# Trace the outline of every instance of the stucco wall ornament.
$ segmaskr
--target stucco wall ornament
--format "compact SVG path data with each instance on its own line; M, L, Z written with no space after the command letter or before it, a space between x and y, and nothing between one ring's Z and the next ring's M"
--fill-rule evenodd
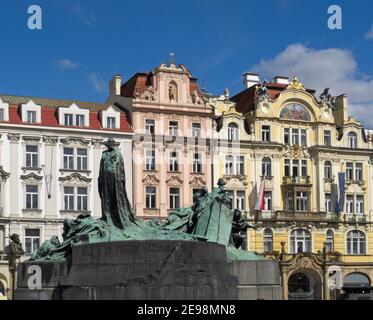
M199 96L197 90L194 90L191 95L193 104L196 104L200 105L204 102L203 101Z
M267 92L267 82L265 79L262 84L256 86L256 93L259 98L260 103L261 102L264 101L268 101L269 96Z

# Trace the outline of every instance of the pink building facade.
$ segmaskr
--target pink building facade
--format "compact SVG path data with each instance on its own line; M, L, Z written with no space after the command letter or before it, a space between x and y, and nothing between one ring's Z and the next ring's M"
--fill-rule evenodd
M205 186L211 191L212 171L211 139L212 135L212 108L205 100L195 78L190 73L183 65L176 66L172 61L169 65L162 64L150 73L138 73L118 88L121 81L120 77L114 77L111 84L112 100L120 101L129 112L134 133L133 146L133 199L132 203L137 216L147 220L153 218L166 218L170 212L182 207L191 206L193 202L193 194Z

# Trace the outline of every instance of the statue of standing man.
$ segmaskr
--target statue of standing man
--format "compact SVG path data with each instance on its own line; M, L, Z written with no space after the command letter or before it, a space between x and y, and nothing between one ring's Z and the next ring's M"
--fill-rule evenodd
M116 227L123 230L131 224L136 223L136 219L134 215L127 195L125 183L124 161L120 152L116 147L116 143L113 138L109 138L107 142L104 143L107 148L103 153L100 165L100 171L98 180L99 190L102 206L102 219L110 226Z

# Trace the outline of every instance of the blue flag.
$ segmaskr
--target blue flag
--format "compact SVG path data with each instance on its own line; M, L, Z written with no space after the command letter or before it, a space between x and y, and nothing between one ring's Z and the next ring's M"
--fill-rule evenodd
M345 172L341 172L339 173L338 174L338 179L339 195L339 199L338 204L336 209L336 213L340 213L343 212L344 208L345 196Z

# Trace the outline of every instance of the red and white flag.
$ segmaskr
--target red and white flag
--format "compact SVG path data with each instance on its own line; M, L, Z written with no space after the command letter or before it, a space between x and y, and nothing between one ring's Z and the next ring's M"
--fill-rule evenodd
M264 210L265 204L264 198L265 182L265 178L263 175L263 178L261 182L260 189L256 204L255 209L255 210L260 211L260 210Z

